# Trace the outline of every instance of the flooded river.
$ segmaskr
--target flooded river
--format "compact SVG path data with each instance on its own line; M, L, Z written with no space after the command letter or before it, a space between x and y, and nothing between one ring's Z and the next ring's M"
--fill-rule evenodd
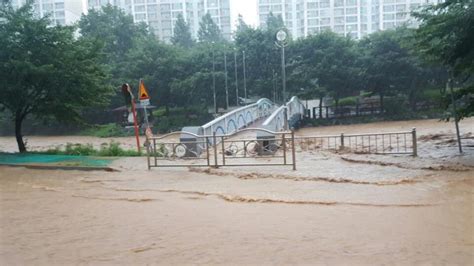
M297 153L298 171L293 171L285 167L222 169L190 168L146 170L146 161L142 158L122 158L113 163L118 172L84 172L0 167L0 261L3 265L20 264L50 265L89 264L300 264L353 265L379 264L392 265L474 265L474 152L470 150L460 157L449 139L452 133L446 123L420 121L420 156L416 158L407 155L397 156L340 154L324 151L301 151ZM345 126L343 132L372 132L377 129L400 130L410 129L411 124L406 121L358 126ZM304 129L298 134L330 134L341 133L340 126L314 129ZM464 122L464 129L473 127L474 121Z

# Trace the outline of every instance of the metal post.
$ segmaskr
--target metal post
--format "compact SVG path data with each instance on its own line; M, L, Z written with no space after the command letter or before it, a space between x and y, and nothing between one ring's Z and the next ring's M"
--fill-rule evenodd
M146 147L147 155L147 162L148 170L152 169L151 168L150 161L150 151L151 143L148 143L150 144Z
M209 150L209 137L206 136L206 152L207 166L210 166L210 159L209 155L210 157Z
M136 111L135 100L132 93L130 91L132 102L132 111L134 122L134 126L136 141L138 153L141 153L141 149L139 137L139 132L137 120L137 115Z
M452 72L450 71L449 75L450 75L448 82L449 89L450 89L452 105L453 117L454 117L456 132L458 145L459 151L460 153L464 152L462 150L462 146L460 134L459 125L459 121L457 111L457 107L456 102L454 96L453 86L452 84L453 80L452 76Z
M213 46L212 57L212 75L213 87L213 91L214 109L214 110L217 115L218 109L217 109L216 92L216 88L215 71L215 59L214 48Z
M225 143L223 135L221 138L222 146L222 161L224 167L225 165L225 155L226 157L225 150Z
M282 139L283 153L284 165L288 164L287 163L286 160L287 162L286 153L286 139L285 134L282 134Z
M247 99L247 92L246 75L246 55L244 50L243 53L243 67L244 83L244 98Z
M213 132L213 140L214 156L214 160L215 162L214 167L217 168L218 168L218 164L217 151L217 143L216 132Z
M234 51L234 60L235 76L235 84L236 100L236 106L239 106L239 101L238 84L238 78L237 61L237 54L235 50Z
M341 133L340 140L341 146L340 144L340 149L343 150L345 145L344 142L344 135L345 134Z
M228 85L228 81L227 64L227 56L225 51L224 55L225 77L225 85L226 101L226 109L230 108L229 107L229 98Z
M276 103L276 96L277 92L276 87L276 74L274 69L272 69L272 75L273 81L272 79L273 83L272 81L273 87L273 102Z
M157 152L156 149L156 141L157 140L153 139L153 149L154 165L155 167L158 166Z
M285 53L285 46L283 45L281 46L282 52L282 74L283 92L283 102L286 102L287 99L286 94L286 70Z
M292 149L292 158L293 170L296 170L296 166L295 151L295 142L294 133L294 129L292 129L291 132Z
M417 139L416 128L413 128L412 131L412 140L413 156L416 157L417 155Z

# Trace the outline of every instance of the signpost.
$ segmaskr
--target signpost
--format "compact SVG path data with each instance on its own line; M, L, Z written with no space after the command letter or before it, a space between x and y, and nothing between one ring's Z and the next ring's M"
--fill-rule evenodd
M149 125L147 110L147 106L151 105L150 104L150 98L148 92L145 87L144 85L144 81L141 79L139 83L139 97L140 103L143 107L145 119L146 127L146 129L150 128Z
M129 85L129 84L126 83L122 85L122 91L124 94L126 102L127 105L131 103L131 110L133 117L134 127L136 139L137 147L138 152L140 153L140 146L139 133L136 114L135 98L133 94Z

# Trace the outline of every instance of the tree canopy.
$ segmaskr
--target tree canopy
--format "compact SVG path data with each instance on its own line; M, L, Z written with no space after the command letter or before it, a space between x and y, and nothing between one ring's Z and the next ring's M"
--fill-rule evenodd
M48 18L38 18L34 15L32 5L28 4L16 10L10 7L0 8L0 20L4 20L0 25L0 62L0 106L8 110L15 124L16 138L20 152L25 152L26 148L22 135L22 123L27 116L32 115L40 119L54 117L61 121L76 121L80 119L81 110L86 107L95 106L106 103L110 88L105 83L107 76L99 63L100 57L100 46L95 43L84 40L75 40L74 35L74 27L52 26Z
M177 18L174 28L174 31L173 36L171 39L172 44L180 46L184 48L190 48L194 45L194 41L191 34L189 25L186 22L183 17L181 13L180 13Z
M198 31L198 38L200 42L209 43L216 42L214 43L220 42L224 40L222 34L222 33L219 27L213 20L210 14L208 12L207 14L203 16L199 24L200 26L199 30Z
M457 79L457 84L460 88L455 93L455 97L461 106L458 119L474 115L474 82L472 76L474 72L474 1L470 0L447 0L444 2L433 6L429 6L418 12L413 13L420 20L421 24L417 31L416 40L417 49L424 55L427 60L439 63L447 67L452 77Z

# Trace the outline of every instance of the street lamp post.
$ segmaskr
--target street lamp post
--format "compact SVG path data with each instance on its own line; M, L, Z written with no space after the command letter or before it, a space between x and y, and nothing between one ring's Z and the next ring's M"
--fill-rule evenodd
M214 110L214 111L216 115L218 111L217 107L216 94L216 88L215 71L215 56L214 47L212 47L212 76L213 88L213 92Z
M246 55L244 50L243 53L243 68L244 84L244 98L247 99L247 92L246 75Z
M272 77L273 93L273 101L275 104L277 100L277 96L276 81L276 73L274 69L272 69Z
M276 37L277 41L275 43L277 46L281 48L281 55L282 75L282 82L283 92L282 99L284 103L287 99L286 92L286 72L285 51L285 47L289 44L286 42L287 38L287 32L282 29L277 32Z
M236 106L239 106L239 102L238 97L239 99L238 86L238 78L237 61L237 53L235 49L234 50L234 61L235 77L235 84L236 100Z
M225 85L226 101L226 109L230 108L229 107L229 98L228 85L228 81L227 64L227 54L225 50L224 55L224 59L225 75Z

